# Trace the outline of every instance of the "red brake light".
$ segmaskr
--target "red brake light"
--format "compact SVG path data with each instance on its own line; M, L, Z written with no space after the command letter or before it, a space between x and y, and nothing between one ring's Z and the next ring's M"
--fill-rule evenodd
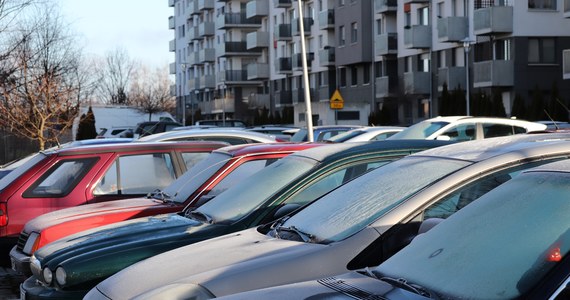
M0 226L5 226L7 225L8 217L7 212L7 208L6 203L0 203Z
M550 262L559 262L562 258L561 251L559 246L553 246L549 251L547 254L546 260Z

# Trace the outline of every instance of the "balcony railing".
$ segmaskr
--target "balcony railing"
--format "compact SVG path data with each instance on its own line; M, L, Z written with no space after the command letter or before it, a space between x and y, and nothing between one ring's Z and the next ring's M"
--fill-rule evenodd
M170 63L169 66L169 74L176 74L176 63Z
M292 59L289 57L280 57L276 59L275 64L275 69L277 73L284 74L290 74L292 71Z
M271 107L270 98L270 94L265 94L253 93L249 95L248 96L248 108L253 109L259 108L257 109L269 108Z
M490 6L492 7L481 8L474 11L473 23L474 33L477 35L491 35L497 33L509 33L513 31L513 6Z
M215 62L216 53L214 48L204 48L206 49L202 49L197 52L197 63L202 64L211 62Z
M375 1L374 5L375 13L379 13L394 12L397 10L397 0L375 0Z
M474 63L473 68L474 68L473 77L474 75L473 83L474 87L509 87L514 85L514 65L513 61L507 60L493 60L491 61L486 61Z
M431 26L425 25L413 25L408 28L405 28L404 33L404 44L406 48L423 49L431 47Z
M247 18L260 17L264 17L269 15L269 4L267 0L252 0L254 1L249 1L246 5L246 16Z
M440 68L438 71L438 89L439 91L443 90L444 83L447 85L448 90L453 90L459 88L466 90L466 71L465 67L455 67L450 67Z
M281 41L289 41L292 39L291 24L278 24L275 28L275 32L274 32L276 40Z
M330 66L335 65L335 49L334 47L331 47L320 50L319 51L319 64L322 66Z
M209 36L213 36L215 33L215 26L214 22L203 22L198 25L198 36L202 38L205 37Z
M290 91L285 90L281 90L275 93L276 103L276 104L283 105L289 105L293 104L293 99L292 92Z
M215 9L215 0L195 0L193 1L198 1L198 10L201 11L207 10L211 10Z
M257 18L247 18L246 11L237 13L228 13L222 14L216 18L216 28L220 29L239 28L261 28L261 19Z
M404 88L405 94L410 94L414 95L421 94L430 94L430 78L431 72L405 72L404 75Z
M270 39L269 34L268 32L258 31L254 31L256 32L251 32L247 34L246 39L246 48L249 50L261 48L268 48L270 43Z
M563 6L564 16L566 18L570 18L570 0L564 0L564 8Z
M247 49L247 41L241 41L233 42L229 41L231 42L226 42L216 45L216 54L218 57L231 56L256 56L261 55L261 51L255 48L253 49Z
M171 40L169 43L169 51L171 52L175 52L176 50L176 40L174 39L175 40Z
M261 79L268 79L270 71L269 70L269 66L268 64L260 63L252 63L247 65L247 78L248 80Z
M169 29L175 29L175 20L174 16L169 16L168 23L169 21Z
M384 55L397 54L397 33L384 33L386 34L377 35L375 38L375 55L381 56Z
M390 79L387 75L382 77L376 78L375 82L376 86L375 88L376 90L376 97L379 98L385 98L390 96Z
M438 36L439 42L459 42L463 40L468 37L467 27L468 23L468 19L465 17L445 17L437 20Z
M228 84L232 84L245 82L248 80L247 75L247 70L227 70L219 73L220 76L219 81Z
M335 14L334 9L330 9L319 12L319 29L323 30L330 29L334 29L335 21Z
M309 34L311 30L311 27L314 22L313 18L303 18L303 25L305 34ZM300 23L298 18L296 19L294 19L292 23L292 35L296 36L299 35L300 35Z
M290 8L292 5L292 0L273 0L274 2L274 6L277 8Z
M214 89L216 84L214 75L207 75L199 77L199 88L202 89L206 89L206 88L210 89Z
M292 66L293 70L300 70L303 68L302 57L302 53L295 53L292 58ZM311 68L311 64L314 59L314 53L312 52L306 54L307 67L310 68Z

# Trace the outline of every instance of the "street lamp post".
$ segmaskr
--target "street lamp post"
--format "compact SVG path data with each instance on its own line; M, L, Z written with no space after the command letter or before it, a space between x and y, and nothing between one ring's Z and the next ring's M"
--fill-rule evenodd
M462 40L465 53L465 58L466 80L466 115L469 116L470 114L470 87L469 66L469 53L471 45L474 42L468 39L470 38L464 38L466 39Z
M227 93L227 87L224 82L220 87L223 89L222 107L222 126L225 127L225 119L226 121L225 112L225 105Z

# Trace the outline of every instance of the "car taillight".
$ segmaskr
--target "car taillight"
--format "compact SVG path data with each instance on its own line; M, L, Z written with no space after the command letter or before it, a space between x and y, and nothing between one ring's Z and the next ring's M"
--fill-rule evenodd
M559 246L555 246L551 248L550 248L547 254L546 260L552 262L559 262L562 258L561 250Z
M7 211L7 207L6 203L0 203L0 226L6 226L7 224L8 218Z

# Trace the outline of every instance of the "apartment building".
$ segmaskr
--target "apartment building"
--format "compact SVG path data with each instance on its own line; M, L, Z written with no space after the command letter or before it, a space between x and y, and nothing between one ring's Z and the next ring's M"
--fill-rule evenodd
M408 125L439 114L439 100L445 84L449 90L458 89L468 96L477 93L499 95L509 116L516 96L530 103L534 91L540 89L546 97L552 94L552 87L557 86L557 95L564 103L570 99L570 0L331 0L308 0L299 2L290 0L169 0L169 5L174 8L174 14L169 20L169 26L175 33L169 49L177 53L170 69L177 79L171 90L178 98L180 117L190 122L197 111L206 119L237 118L252 122L256 113L263 109L275 113L292 114L295 125L302 126L306 121L305 94L310 95L313 124L368 124L369 115L382 110L391 124ZM306 94L303 73L301 36L305 36L305 44L309 86ZM336 90L340 93L343 102L342 109L331 108L331 100ZM475 100L466 95L466 102L476 105Z

